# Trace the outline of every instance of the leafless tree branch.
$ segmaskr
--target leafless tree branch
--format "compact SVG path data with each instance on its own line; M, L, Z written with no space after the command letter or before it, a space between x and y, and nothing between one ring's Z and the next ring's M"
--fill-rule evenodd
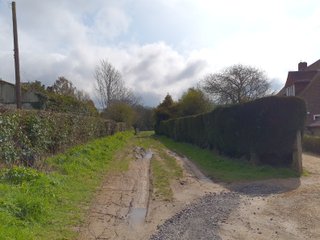
M259 69L249 66L240 65L234 65L225 69L219 73L211 74L206 75L202 81L201 85L203 89L206 93L210 95L213 100L221 104L235 103L239 103L247 101L256 99L270 94L270 84L265 73Z
M107 108L109 106L114 102L123 102L127 103L131 105L135 105L139 103L139 99L132 92L132 91L125 87L124 82L121 75L119 71L112 66L109 62L105 60L101 60L99 65L97 65L94 74L94 76L97 82L97 86L96 89L98 93L100 103L103 108Z

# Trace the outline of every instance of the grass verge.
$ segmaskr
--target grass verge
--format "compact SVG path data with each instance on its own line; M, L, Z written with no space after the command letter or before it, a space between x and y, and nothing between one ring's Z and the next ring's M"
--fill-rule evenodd
M155 199L167 201L171 201L173 198L173 194L172 190L170 186L170 182L171 178L169 177L168 172L162 162L158 159L154 157L151 160L151 172L152 176L153 196L152 194L153 199Z
M299 177L296 173L290 169L286 168L276 168L269 166L254 166L244 161L238 161L234 160L218 155L211 151L206 149L202 149L196 146L186 143L176 142L166 137L162 136L156 136L155 139L159 141L165 146L170 149L178 153L182 154L186 156L190 159L210 178L226 182L230 182L248 180L260 180L274 178L280 178Z
M113 161L115 155L119 149L121 149L132 136L132 132L116 133L115 135L93 141L85 145L74 147L65 153L47 159L47 163L51 170L47 173L28 168L17 167L10 169L2 169L0 175L0 239L11 240L60 239L74 239L77 234L75 227L79 225L85 214L90 201L106 172L112 170L125 170L129 164L125 161L122 165Z

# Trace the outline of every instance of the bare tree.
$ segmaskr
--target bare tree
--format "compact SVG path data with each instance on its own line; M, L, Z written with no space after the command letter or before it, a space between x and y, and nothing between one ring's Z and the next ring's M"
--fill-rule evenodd
M221 104L236 103L240 103L256 99L270 94L270 84L267 79L265 72L256 68L239 64L238 65L234 65L225 69L219 73L211 74L205 76L202 82L202 86L203 90L207 93L217 102Z
M71 96L75 96L77 91L72 82L65 78L66 77L61 76L55 81L52 87L48 87L48 90L50 90L58 94L62 95Z
M112 66L108 61L102 60L99 65L96 66L95 73L94 75L97 82L97 89L102 107L106 108L114 102L124 102L131 105L139 104L139 98L136 97L129 89L125 87L122 77L119 71Z

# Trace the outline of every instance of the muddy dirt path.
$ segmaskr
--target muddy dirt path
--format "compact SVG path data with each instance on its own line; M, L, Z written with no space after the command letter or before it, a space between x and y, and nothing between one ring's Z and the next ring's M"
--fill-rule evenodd
M151 151L144 152L140 147L132 149L131 157L136 159L130 161L129 170L125 172L115 173L111 173L102 185L96 196L95 200L92 204L87 221L80 229L80 233L79 240L102 239L130 239L125 236L131 236L133 231L138 230L138 226L144 222L148 207L149 195L149 166L152 155Z
M201 239L256 239L260 240L273 239L320 239L320 158L311 155L303 154L303 167L309 172L308 176L292 179L275 179L262 181L225 184L213 182L202 174L193 163L187 159L167 150L167 154L174 157L183 170L183 177L172 181L170 185L173 195L173 201L163 201L153 196L153 191L150 179L150 162L151 154L158 159L162 157L153 148L147 154L134 147L130 154L131 161L128 171L109 175L103 184L95 199L89 212L89 217L80 230L79 240L92 239L115 239L124 240L143 239Z
M131 159L128 171L122 173L110 174L104 182L101 188L97 193L96 198L89 211L89 215L86 222L80 229L79 240L104 239L134 240L141 239L149 239L152 234L157 231L157 226L162 224L164 221L180 211L188 204L208 193L216 192L220 192L226 189L214 183L207 178L190 162L186 159L177 155L169 150L167 153L175 157L177 162L183 168L183 177L171 182L171 187L173 194L173 201L168 201L160 200L153 196L152 192L153 190L150 184L150 163L151 151L154 157L160 158L156 150L149 150L146 156L141 156L145 154L138 154L135 147L130 155Z

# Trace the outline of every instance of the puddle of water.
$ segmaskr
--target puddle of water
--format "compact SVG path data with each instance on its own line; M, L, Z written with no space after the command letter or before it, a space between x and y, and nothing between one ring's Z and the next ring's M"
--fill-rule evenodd
M144 154L144 159L149 160L151 159L153 154L151 150L147 150L145 156Z
M130 226L131 225L140 225L144 224L146 215L147 213L147 207L144 207L145 206L147 206L147 202L149 190L148 181L149 183L148 177L149 179L148 173L148 169L144 169L146 170L142 172L148 175L144 176L143 174L142 178L146 178L145 181L140 181L140 188L138 189L138 193L140 189L140 193L135 200L133 204L136 207L131 208L128 218ZM148 161L151 159L153 154L151 150L147 150L144 156L143 155L143 160ZM142 208L138 206L144 206L142 207Z
M147 213L147 209L145 208L133 208L135 209L131 209L129 216L129 223L132 225L140 225L144 223L146 214Z

